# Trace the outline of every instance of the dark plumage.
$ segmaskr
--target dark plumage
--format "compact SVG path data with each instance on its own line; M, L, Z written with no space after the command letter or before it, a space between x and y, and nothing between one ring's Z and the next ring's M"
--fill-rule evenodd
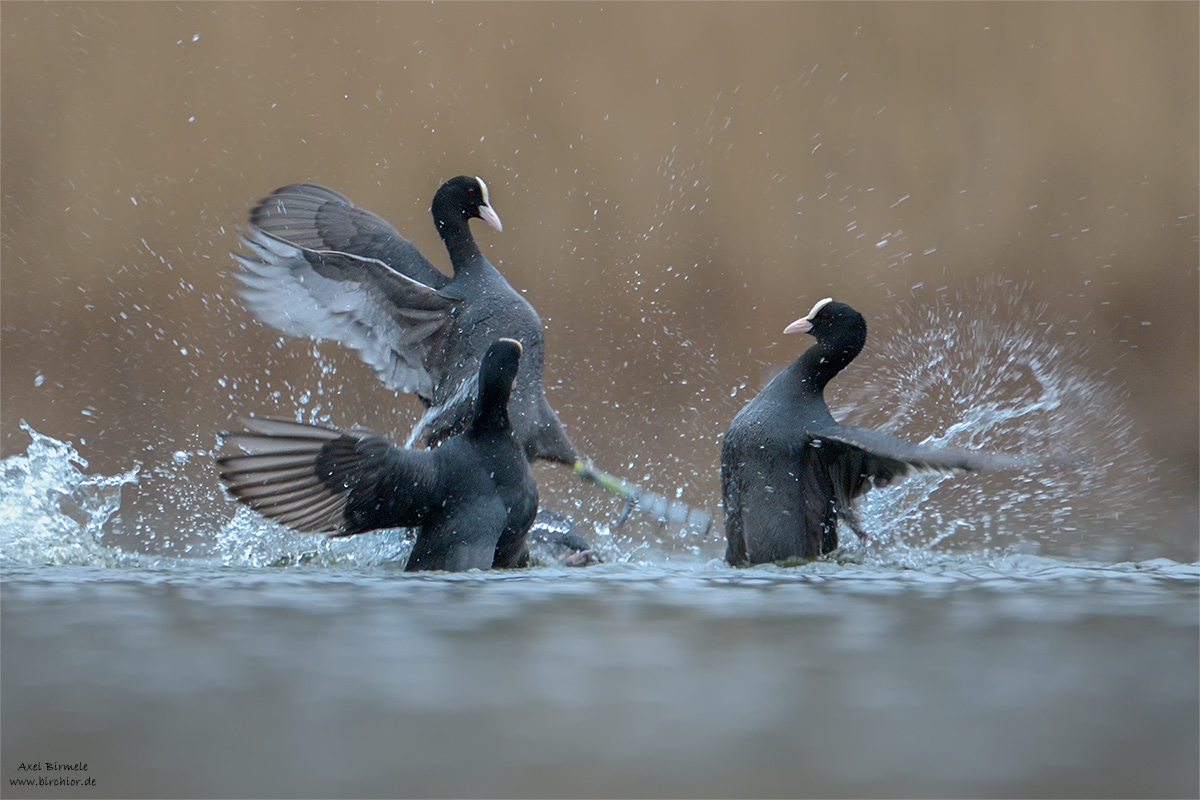
M461 176L440 186L430 209L453 266L452 279L439 271L405 238L375 214L357 207L335 191L308 183L280 188L252 209L249 232L241 239L251 252L233 254L240 265L244 304L262 321L287 334L335 340L356 349L389 389L417 394L427 409L408 440L410 445L432 446L466 429L474 402L476 369L487 346L498 337L518 339L525 349L509 407L515 437L530 460L543 459L573 467L581 476L613 490L663 519L690 522L706 529L710 519L700 511L689 516L688 507L609 478L582 459L547 400L543 383L543 328L537 312L481 253L469 229L469 220L479 218L500 230L501 222L489 202L487 187L481 179Z
M520 343L502 338L488 349L479 368L474 410L466 430L429 451L398 447L363 429L343 430L276 419L246 419L247 431L225 434L226 442L238 445L247 453L218 457L221 478L232 496L257 511L299 531L344 536L378 529L416 527L417 539L405 569L454 571L524 566L529 560L526 536L537 510L537 488L528 462L513 435L508 406L521 358Z
M440 272L406 239L383 220L330 189L310 184L283 187L258 204L250 214L251 230L243 239L252 254L233 254L245 270L237 275L244 284L243 301L262 321L288 334L339 341L357 350L388 388L417 394L427 409L408 442L431 447L465 429L474 403L475 373L485 349L498 337L520 340L525 352L509 406L515 435L530 459L545 459L572 466L580 458L545 395L543 384L543 336L540 316L480 252L467 223L479 217L500 231L501 222L489 203L487 186L477 178L460 176L441 185L430 208L453 265L453 279Z
M818 302L807 316L786 327L785 333L811 332L817 343L779 374L736 415L723 442L721 472L728 559L731 564L762 563L797 557L816 557L838 547L838 519L865 538L854 511L853 501L874 486L883 487L915 470L959 470L970 471L1029 466L1029 461L1004 455L915 445L878 431L841 425L832 417L822 394L827 383L859 354L866 340L866 324L861 314L844 304L827 299Z
M555 564L571 567L592 565L603 561L602 557L578 531L570 519L561 513L548 510L540 510L528 533L528 541L532 563Z

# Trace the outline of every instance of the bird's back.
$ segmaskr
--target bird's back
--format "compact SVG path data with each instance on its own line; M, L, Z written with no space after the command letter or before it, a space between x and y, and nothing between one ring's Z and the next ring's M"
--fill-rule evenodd
M432 360L454 366L438 374L432 404L413 432L409 442L432 446L463 431L469 422L474 401L474 376L482 353L496 338L509 338L521 342L523 354L509 404L509 412L515 437L531 460L539 457L572 465L578 456L557 415L547 401L543 382L544 342L542 321L533 306L489 263L477 273L443 290L448 296L469 295L472 301L464 304L447 339L445 353Z
M431 514L419 533L406 569L442 569L450 571L520 566L520 556L524 553L525 537L537 511L537 488L532 472L523 452L507 430L483 435L465 434L450 438L433 452L439 464L438 470L449 490L443 507Z

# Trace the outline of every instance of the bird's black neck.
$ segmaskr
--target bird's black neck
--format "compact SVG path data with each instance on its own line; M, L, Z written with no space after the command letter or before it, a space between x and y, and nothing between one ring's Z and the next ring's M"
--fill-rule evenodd
M789 370L796 385L796 390L810 394L821 395L829 381L852 362L859 354L865 345L866 333L865 326L856 326L852 329L845 331L836 336L820 338L816 344L801 355Z
M512 429L508 411L508 405L511 392L511 384L501 377L497 376L490 380L481 374L470 430L473 435L480 435L503 432Z
M432 212L437 229L449 253L456 275L460 270L467 269L480 262L486 262L474 239L469 227L469 220L458 208L439 202L441 197L435 197Z

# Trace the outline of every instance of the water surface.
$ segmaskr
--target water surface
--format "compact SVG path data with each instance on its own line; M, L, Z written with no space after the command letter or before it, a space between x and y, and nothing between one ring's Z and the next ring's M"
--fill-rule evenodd
M906 796L1193 795L1197 788L1197 568L1168 562L1114 565L1078 564L1030 557L978 564L957 559L917 570L851 563L737 570L715 565L616 564L581 570L538 568L523 573L413 576L388 567L329 569L31 567L6 570L4 584L5 778L20 757L87 761L103 796ZM39 796L6 786L7 796Z
M6 796L51 796L43 790L8 785L20 761L86 762L96 789L57 789L57 796L1187 796L1197 792L1200 567L1164 559L1120 563L1014 553L948 552L892 544L849 551L806 565L733 570L709 555L717 543L671 549L606 544L609 563L584 569L549 567L498 573L404 574L402 537L385 533L317 547L251 516L231 521L220 550L200 557L124 552L106 543L105 520L119 509L112 494L137 476L89 476L69 463L70 446L35 434L28 461L5 460L3 548L3 770Z

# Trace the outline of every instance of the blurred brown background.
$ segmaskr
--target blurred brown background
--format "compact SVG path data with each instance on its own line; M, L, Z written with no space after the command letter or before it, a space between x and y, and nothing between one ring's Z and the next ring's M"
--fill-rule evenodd
M143 464L139 506L188 527L228 515L205 457L172 460L172 452L202 453L235 413L314 411L342 424L361 422L404 438L417 412L414 400L393 398L355 358L332 346L280 340L237 305L227 252L250 204L275 187L300 180L328 184L390 220L442 268L448 264L426 209L440 181L463 172L486 178L505 232L475 228L483 250L538 307L547 325L547 369L552 401L578 443L602 466L667 490L676 479L686 498L717 512L719 435L771 366L789 361L806 342L780 336L783 327L830 293L876 320L906 303L962 296L964 315L987 315L990 306L969 302L980 279L1007 278L1030 306L1046 303L1062 334L1087 339L1087 369L1128 391L1124 412L1180 506L1174 536L1193 539L1198 457L1198 9L1194 3L301 4L4 2L0 7L2 46L2 443L5 456L25 451L21 418L42 433L74 441L95 470L110 473ZM572 485L568 475L542 472L552 494ZM186 502L172 485L191 482Z

